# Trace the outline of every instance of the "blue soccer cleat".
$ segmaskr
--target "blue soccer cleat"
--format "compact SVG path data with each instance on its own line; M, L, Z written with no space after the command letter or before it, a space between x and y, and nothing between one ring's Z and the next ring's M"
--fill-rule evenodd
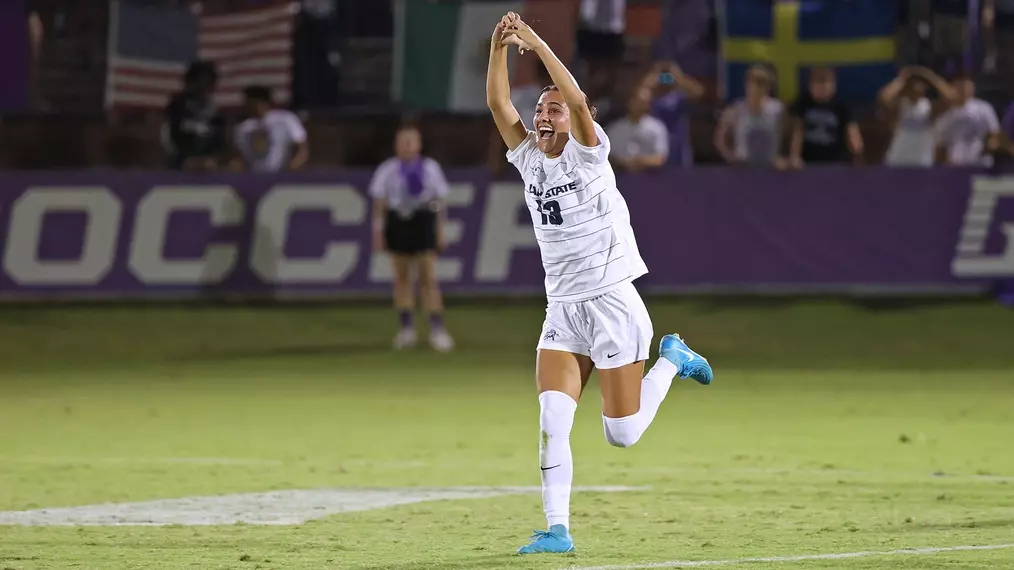
M689 347L678 334L664 335L660 343L659 352L660 356L679 366L679 377L684 379L691 378L703 385L711 385L713 378L713 371L708 361Z
M573 541L567 528L562 525L552 525L547 532L536 530L528 544L518 549L518 555L544 553L563 553L572 552L574 549Z

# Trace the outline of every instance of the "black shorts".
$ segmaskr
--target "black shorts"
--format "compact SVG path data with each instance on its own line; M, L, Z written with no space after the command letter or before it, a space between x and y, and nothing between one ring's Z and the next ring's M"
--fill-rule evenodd
M435 250L437 243L437 213L433 209L426 208L415 211L406 218L396 211L388 211L386 219L385 232L385 238L388 251L393 253L411 255Z
M614 62L622 59L625 47L623 34L619 34L608 32L595 31L586 29L579 29L577 33L577 47L579 57L587 61L598 62Z

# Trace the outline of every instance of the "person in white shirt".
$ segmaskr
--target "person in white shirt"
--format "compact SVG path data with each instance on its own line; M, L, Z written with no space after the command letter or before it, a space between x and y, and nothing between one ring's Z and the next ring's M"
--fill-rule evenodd
M885 158L885 165L899 167L928 167L933 166L936 146L934 138L933 121L957 99L955 90L936 74L925 67L906 67L899 72L898 76L880 91L878 101L882 109L888 116L894 135ZM935 106L926 94L931 84L941 96Z
M414 125L403 125L397 132L395 140L395 156L378 165L369 187L369 194L373 201L373 246L375 251L387 251L392 259L394 274L394 302L400 321L400 329L394 340L395 350L415 346L417 339L413 316L415 305L414 276L418 276L418 283L423 304L429 314L430 344L434 349L444 352L451 350L455 344L444 326L442 297L436 275L437 254L443 249L444 205L449 189L443 170L435 160L421 155L422 143L420 131Z
M669 134L664 123L649 114L651 102L651 90L641 88L636 91L629 101L627 115L611 124L606 131L612 144L610 158L615 165L626 171L637 171L661 167L667 161L669 154Z
M975 97L975 84L969 77L961 76L951 82L956 94L956 104L939 118L934 128L937 145L943 152L942 162L949 165L960 166L982 165L991 166L994 158L985 152L987 140L1001 131L998 117L993 107L987 102Z
M630 215L609 161L610 138L595 121L595 111L569 71L542 39L512 11L496 25L492 35L487 83L487 101L497 128L509 150L507 157L523 176L525 198L544 265L548 304L537 351L536 376L540 408L540 466L547 531L537 531L529 543L518 549L519 554L570 552L574 548L569 529L569 503L573 472L570 436L578 401L593 369L598 368L602 395L602 421L607 442L623 448L635 444L650 425L675 376L710 385L714 374L706 359L691 350L678 335L667 335L662 338L659 359L645 376L644 367L653 333L650 317L632 281L648 272L631 229ZM531 132L511 102L507 68L507 48L510 44L539 56L555 84L544 89L535 112Z
M259 86L251 86L244 90L245 99L244 106L247 118L236 127L234 133L234 141L239 157L233 163L234 169L246 169L257 172L277 172L285 170L296 170L305 165L309 157L309 146L305 129L299 118L293 113L287 110L274 108L272 94L270 88Z
M766 68L757 64L747 71L745 97L735 102L724 110L714 135L714 145L727 163L732 164L784 168L788 165L781 152L785 118L783 103L769 95L774 78Z

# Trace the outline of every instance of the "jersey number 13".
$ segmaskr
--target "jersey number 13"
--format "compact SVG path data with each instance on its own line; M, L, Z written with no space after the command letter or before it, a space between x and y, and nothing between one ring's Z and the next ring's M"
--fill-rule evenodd
M563 219L560 206L558 202L554 200L544 202L541 200L536 200L537 208L541 215L542 225L562 225Z

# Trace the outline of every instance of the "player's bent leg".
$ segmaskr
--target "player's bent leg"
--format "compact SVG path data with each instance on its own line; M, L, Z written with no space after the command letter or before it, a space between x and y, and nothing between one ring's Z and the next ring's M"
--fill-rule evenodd
M638 362L611 369L600 369L599 373L603 399L603 424L606 440L612 445L619 447L629 447L637 442L653 421L662 402L665 398L675 377L686 379L691 378L704 385L709 385L713 379L713 372L707 360L694 351L677 335L664 335L660 345L660 357L644 377L640 379L643 362Z
M658 390L654 382L649 382L643 377L644 361L638 361L613 368L599 370L599 377L602 394L602 407L603 427L606 440L611 445L619 447L630 447L639 441L654 415L664 395L658 398Z
M603 426L606 439L612 446L627 447L635 444L652 423L676 376L694 379L703 384L710 383L713 375L706 359L689 349L678 335L665 335L660 346L660 357L647 373L643 375L643 361L647 358L653 332L651 321L643 301L631 284L613 291L588 305L589 318L594 324L594 337L590 353L599 371L603 400L602 404Z
M400 326L399 331L396 335L393 344L395 349L409 348L415 345L417 341L414 319L414 297L412 273L413 260L412 256L398 253L394 253L390 255L394 271L394 304L399 316Z
M440 352L446 352L454 349L454 340L445 328L443 314L444 308L438 280L436 274L436 264L437 256L435 252L431 251L419 255L419 269L420 295L423 304L429 315L429 339L431 347Z
M536 380L539 393L540 415L540 432L539 449L543 504L547 522L547 531L536 531L529 542L518 550L518 554L559 553L572 551L574 547L569 531L569 508L573 474L573 462L570 444L570 436L578 401L584 386L590 376L593 366L589 357L559 350L538 350L536 369Z

